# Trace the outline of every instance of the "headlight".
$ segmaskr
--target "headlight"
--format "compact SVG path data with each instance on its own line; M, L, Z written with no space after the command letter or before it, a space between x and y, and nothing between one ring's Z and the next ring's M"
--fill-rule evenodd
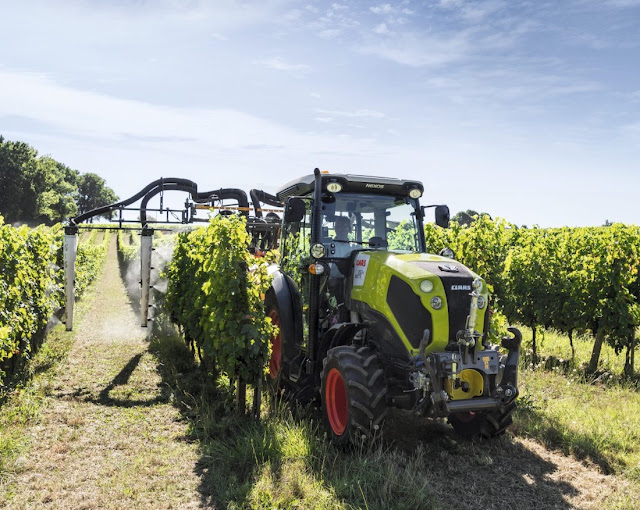
M482 309L484 308L486 304L486 300L483 295L478 297L477 305L478 309Z
M412 188L409 192L409 196L414 199L420 198L422 195L422 191L418 188Z
M483 287L483 282L479 279L481 278L476 278L473 280L472 287L473 289L479 293L482 292L484 285Z
M450 248L446 247L442 249L439 254L441 256L453 259L454 258L454 254L452 250Z
M326 187L327 191L331 192L332 193L337 193L341 191L342 190L342 186L340 183L336 182L329 182Z
M311 256L317 259L319 258L323 258L325 256L326 252L324 245L319 243L313 244L310 250Z
M432 291L434 287L433 282L429 280L423 280L420 284L420 288L422 292L428 293Z
M436 296L432 298L430 302L431 306L434 310L439 310L442 306L442 300L440 297Z

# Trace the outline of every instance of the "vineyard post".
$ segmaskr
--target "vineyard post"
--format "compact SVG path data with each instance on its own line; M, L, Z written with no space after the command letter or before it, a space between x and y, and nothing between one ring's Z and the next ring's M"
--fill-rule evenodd
M75 298L75 269L78 241L77 232L78 234L78 228L74 226L67 226L65 232L63 246L63 261L65 280L65 322L67 331L72 331L73 325L73 317Z
M149 302L150 286L151 260L152 248L152 242L153 230L145 227L142 231L141 236L141 246L140 244L141 254L140 258L141 262L141 278L140 283L141 287L140 310L141 315L140 322L141 327L147 327L149 313L148 312L150 306Z
M253 415L253 419L258 420L260 417L261 403L262 389L263 377L259 377L256 382L254 386L253 405L252 413Z
M246 383L240 375L238 369L236 372L236 410L237 414L241 416L245 415L246 409Z

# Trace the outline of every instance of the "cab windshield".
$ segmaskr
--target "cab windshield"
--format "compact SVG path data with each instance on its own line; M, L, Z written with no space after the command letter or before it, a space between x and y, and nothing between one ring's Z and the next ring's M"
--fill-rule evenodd
M322 236L330 257L346 257L355 249L382 249L406 252L419 252L419 246L415 210L417 202L407 197L345 193L327 194L322 196L322 209L323 213Z

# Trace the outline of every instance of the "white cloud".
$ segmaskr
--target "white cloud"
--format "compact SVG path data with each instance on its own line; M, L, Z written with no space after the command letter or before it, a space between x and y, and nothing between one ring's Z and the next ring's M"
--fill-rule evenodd
M511 108L515 105L519 108L525 108L531 105L544 105L547 100L553 98L583 95L597 93L602 87L594 81L580 80L575 77L552 73L550 69L538 68L534 71L516 67L505 69L496 68L479 70L469 66L458 71L443 72L425 81L428 86L456 104L493 105L493 108Z
M640 0L605 0L605 4L615 7L625 8L636 7L640 6Z
M464 5L465 1L466 0L440 0L439 2L439 6L445 8L458 8Z
M357 153L366 149L359 144L332 137L322 138L312 137L286 127L243 112L226 109L180 108L152 104L142 101L120 99L96 93L72 89L58 84L41 74L25 74L0 71L0 97L12 97L11 101L0 101L0 117L20 117L35 122L60 135L111 141L123 140L133 143L165 143L169 140L190 146L200 146L202 150L236 150L246 147L248 141L257 146L285 147L289 150L313 151L317 145L333 147L344 152ZM363 110L350 115L359 116L380 117L380 113Z
M626 125L621 128L622 133L628 136L637 142L640 142L640 122L635 123Z
M228 41L228 38L225 36L221 34L217 33L211 33L210 36L215 39L222 41Z
M267 191L274 192L274 187L318 166L336 171L342 169L352 171L362 168L379 175L389 166L396 163L392 156L398 148L323 129L320 133L293 128L240 111L230 109L194 108L165 106L137 100L120 99L102 94L75 89L58 84L43 74L27 74L0 70L0 97L11 97L11 101L0 101L0 117L5 138L24 141L71 167L100 174L120 196L130 196L148 182L161 176L177 175L197 181L204 187L239 187L245 189L254 188L261 169L272 169ZM318 113L316 120L321 126L331 125L330 115ZM354 116L380 116L365 110L350 113Z
M340 35L341 34L341 30L335 29L324 29L326 30L322 30L317 34L321 37L325 39L334 39Z
M438 6L445 10L451 11L458 15L461 19L470 24L475 24L480 23L486 18L509 5L503 0L489 0L475 1L471 2L462 0L440 0Z
M377 34L382 35L387 35L392 34L385 23L382 23L374 27L373 31Z
M395 12L395 10L391 5L387 3L388 4L381 4L370 8L371 12L375 14L389 14L393 12Z
M361 24L360 20L348 9L346 5L338 4L333 4L330 8L325 11L322 15L313 17L307 24L308 28L316 32L316 34L325 39L335 39L342 35L346 32L353 31L359 28Z
M311 67L305 64L292 64L285 62L283 58L279 57L273 57L262 62L265 67L276 70L283 71L301 71L303 72L311 70Z
M364 109L353 111L329 110L317 109L315 112L328 115L335 117L360 118L384 118L386 114L373 110Z
M442 37L428 36L417 33L405 32L392 39L374 40L363 43L356 48L362 53L376 55L384 59L393 61L397 63L414 67L419 67L446 64L465 59L475 49L465 32L454 35L443 35Z

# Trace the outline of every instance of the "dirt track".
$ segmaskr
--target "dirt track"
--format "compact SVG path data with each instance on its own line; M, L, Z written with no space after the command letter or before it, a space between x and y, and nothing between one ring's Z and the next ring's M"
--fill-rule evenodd
M132 310L120 276L114 242L112 242L103 274L100 279L91 309L75 325L75 342L38 425L31 430L32 445L27 455L19 460L18 493L9 508L114 508L196 508L201 505L198 489L199 478L193 471L197 458L197 446L184 440L187 425L171 402L169 389L163 386L157 370L157 361L149 352L145 334Z

